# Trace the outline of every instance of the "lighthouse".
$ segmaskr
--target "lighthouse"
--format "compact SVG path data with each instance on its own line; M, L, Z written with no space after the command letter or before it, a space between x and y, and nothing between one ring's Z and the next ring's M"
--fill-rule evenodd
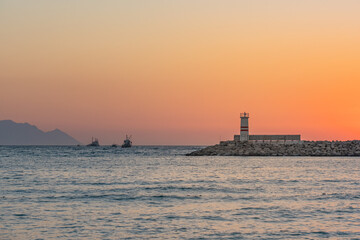
M249 117L249 113L248 113L245 112L240 114L241 121L240 132L240 141L248 141L249 139L249 126L248 121Z
M296 135L249 135L249 123L248 121L249 117L249 113L243 112L244 113L240 113L240 120L241 118L240 125L240 135L234 135L234 142L242 141L243 142L249 141L254 143L261 142L271 143L274 142L279 143L280 140L284 143L291 141L292 143L295 142L301 142L301 136L300 134Z

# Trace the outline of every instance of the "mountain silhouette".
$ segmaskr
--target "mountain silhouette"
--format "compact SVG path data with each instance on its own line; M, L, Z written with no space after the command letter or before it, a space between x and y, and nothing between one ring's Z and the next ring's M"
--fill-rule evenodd
M11 120L2 120L0 123L0 145L74 145L81 144L76 139L58 129L52 130L54 131L45 132L39 129L35 126L27 123L17 123Z

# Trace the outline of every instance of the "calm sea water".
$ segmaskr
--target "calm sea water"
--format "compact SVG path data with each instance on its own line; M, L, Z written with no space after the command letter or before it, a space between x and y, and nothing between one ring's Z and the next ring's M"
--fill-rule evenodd
M0 147L0 239L324 239L360 239L360 158L324 157L186 157L185 154L200 147L146 147L127 149L104 147L95 148L83 147Z

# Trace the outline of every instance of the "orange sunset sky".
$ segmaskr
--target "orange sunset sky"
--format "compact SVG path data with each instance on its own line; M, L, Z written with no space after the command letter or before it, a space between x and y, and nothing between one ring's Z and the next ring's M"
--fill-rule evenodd
M170 145L213 144L221 140L230 139L239 132L239 113L245 111L250 113L250 134L301 134L304 140L345 140L360 139L360 1L352 0L217 0L152 0L105 1L39 0L29 1L1 0L0 5L0 120L6 119L33 124L46 131L58 128L68 133L83 143L88 143L92 136L99 138L101 144L121 143L126 134L132 134L134 145Z

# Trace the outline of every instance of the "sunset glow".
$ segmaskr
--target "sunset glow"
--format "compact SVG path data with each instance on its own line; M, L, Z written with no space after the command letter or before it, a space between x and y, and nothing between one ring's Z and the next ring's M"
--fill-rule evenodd
M234 134L239 134L239 113L245 111L250 113L250 134L301 134L304 140L351 140L360 138L360 1L353 0L337 1L332 0L218 1L139 1L11 1L5 0L0 2L0 119L11 119L17 122L29 122L44 130L61 129L84 143L90 142L92 136L98 137L103 145L122 141L126 134L132 134L135 145L170 145L213 144L222 139L232 139Z

